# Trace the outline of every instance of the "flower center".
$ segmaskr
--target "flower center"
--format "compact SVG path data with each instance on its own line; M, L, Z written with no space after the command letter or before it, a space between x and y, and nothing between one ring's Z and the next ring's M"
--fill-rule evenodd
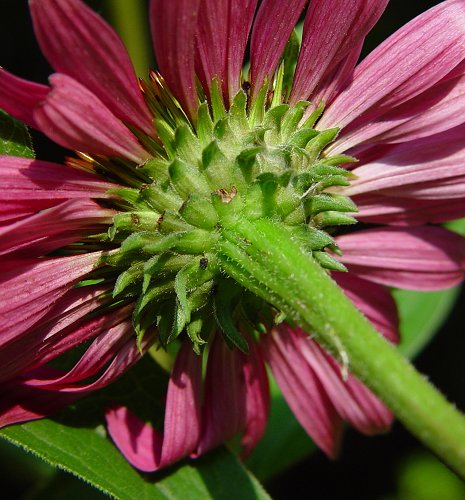
M153 154L153 159L138 167L131 167L135 174L130 188L119 189L116 194L128 204L115 218L108 237L120 248L105 261L118 274L113 293L115 299L135 299L134 326L140 340L150 328L157 327L161 344L166 346L186 330L197 352L213 330L221 330L229 344L247 350L247 344L239 332L241 324L260 329L260 322L274 321L277 312L222 274L216 262L215 247L224 225L234 220L268 218L280 223L286 231L327 270L345 270L344 266L325 251L340 253L331 235L335 227L356 222L348 213L357 211L351 199L327 190L332 187L348 185L351 173L339 165L355 160L347 156L325 156L324 149L337 137L338 129L318 131L312 127L322 111L321 107L303 122L304 112L309 103L301 101L293 107L281 103L281 97L271 98L265 87L253 103L248 102L247 94L240 90L226 110L215 82L213 82L209 103L200 104L195 125L188 121L157 75L152 74L152 87L146 86L145 93L156 117L155 123L160 139L159 143L140 137Z

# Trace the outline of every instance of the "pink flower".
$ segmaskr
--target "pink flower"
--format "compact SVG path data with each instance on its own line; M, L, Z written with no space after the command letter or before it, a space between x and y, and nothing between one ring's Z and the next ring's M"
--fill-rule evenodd
M287 401L305 430L330 457L337 454L344 420L368 435L388 429L393 415L362 383L346 372L343 352L337 361L300 329L278 320L277 310L225 279L214 265L214 248L221 217L210 193L226 204L244 202L240 209L247 216L268 216L266 201L273 199L273 215L312 252L374 326L392 342L398 342L396 309L388 287L434 290L452 286L464 279L465 239L434 224L465 216L465 1L446 0L404 26L357 65L364 38L384 11L388 0L314 0L308 1L256 0L151 0L150 17L159 73L151 73L151 82L138 82L125 48L112 29L80 0L29 0L38 43L55 71L49 86L31 83L0 69L0 107L63 146L81 152L65 166L24 158L0 157L3 187L0 193L1 314L0 359L0 425L41 418L116 380L152 346L176 342L179 349L168 386L163 433L151 428L128 409L116 403L106 413L109 434L130 463L143 471L153 471L187 456L197 456L240 433L244 455L250 451L265 431L269 400L265 362L269 365ZM294 74L280 61L295 24L306 8L303 38ZM52 367L49 362L89 342L77 363L64 372ZM250 71L247 82L241 71L250 38ZM202 349L208 339L206 376L202 376ZM362 223L345 232L339 229L357 221Z

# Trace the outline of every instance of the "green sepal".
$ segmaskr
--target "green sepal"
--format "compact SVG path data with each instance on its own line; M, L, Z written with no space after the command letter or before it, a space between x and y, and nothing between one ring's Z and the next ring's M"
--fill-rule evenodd
M268 81L265 81L256 98L252 104L249 111L249 121L252 127L261 126L265 115L265 105L267 96L268 88Z
M291 136L288 140L288 144L301 148L305 148L309 141L319 135L319 132L314 129L306 128L301 128L291 135Z
M243 352L247 354L249 351L248 343L236 328L236 322L234 317L237 306L240 299L241 292L241 288L234 286L230 281L222 281L219 285L213 301L214 307L214 313L217 323L221 330L226 341L231 347L234 346L238 348Z
M281 104L271 108L266 112L265 117L263 121L263 127L268 130L274 132L278 134L280 133L282 120L284 115L288 112L289 108L289 104ZM280 139L280 135L275 135L270 138L270 142L275 142Z
M320 103L308 117L305 121L302 126L305 127L313 127L315 123L320 117L323 113L325 106L324 102L320 102Z
M174 144L174 130L164 120L155 118L154 123L158 135L164 146L169 158L176 158L176 152Z
M145 253L145 247L148 245L153 244L161 239L161 237L158 233L151 231L140 232L134 233L127 237L122 243L118 252L107 257L105 262L112 266L117 266L126 265L136 258L143 257Z
M134 208L143 210L145 209L149 209L152 207L142 198L140 189L128 188L116 188L108 191L108 193L116 195L124 200L134 207Z
M326 193L322 193L307 199L305 203L305 207L308 215L313 216L325 211L352 212L357 212L358 210L354 202L349 198L340 194Z
M127 232L129 231L134 232L155 230L157 226L157 222L159 217L159 214L153 211L145 211L143 212L121 212L116 215L113 220L113 224L108 228L108 235L111 241L113 240L118 232Z
M304 110L311 104L307 101L298 101L295 106L291 108L283 119L281 129L284 142L298 129L299 124L302 119L304 114ZM305 128L311 128L310 126Z
M292 87L294 76L295 69L300 49L300 39L295 29L293 31L287 43L282 57L283 71L283 75L282 84L284 92L283 93L286 100L289 97Z
M191 254L195 255L202 254L209 251L215 243L215 236L212 232L201 229L194 229L189 231L168 234L157 241L144 246L143 250L148 253L160 253L172 250L184 254Z
M313 256L323 268L330 270L335 271L347 272L347 268L343 264L332 257L325 251L316 251L312 253Z
M160 156L147 161L141 168L141 170L148 174L151 178L163 181L168 179L168 173L169 161L164 158Z
M191 257L187 255L182 255L166 253L165 254L157 255L145 262L142 290L145 293L151 282L154 277L158 280L163 279L174 275L187 264L191 261Z
M119 275L114 286L113 291L113 298L120 296L125 292L125 296L131 295L135 295L140 292L141 281L144 273L144 262L137 262L131 265L128 269ZM135 288L134 290L127 292L129 287Z
M201 346L207 343L200 335L205 331L205 320L203 314L194 314L192 319L190 323L186 325L186 330L189 337L193 345L193 349L196 354L201 354Z
M341 155L336 155L327 157L322 159L320 159L320 163L322 163L326 165L337 166L348 163L354 163L358 162L358 159L348 155L340 154ZM352 174L351 176L351 177L356 178L352 173L348 171L348 173Z
M312 221L316 226L321 227L333 226L348 225L352 225L357 223L357 220L353 217L345 213L336 211L326 211L320 213L314 217L313 217Z
M210 98L213 116L213 119L215 123L222 119L226 116L226 110L224 104L222 95L222 91L220 90L218 82L216 78L214 78L210 89Z
M280 105L282 101L283 94L284 80L285 64L283 61L279 66L275 74L275 78L273 84L273 96L272 101L270 107L273 108Z
M178 212L176 212L169 210L165 210L158 219L158 229L160 233L164 234L168 234L174 232L182 232L191 230L192 226L185 221Z
M249 127L249 123L247 117L246 109L247 103L247 97L243 90L239 90L234 97L229 111L229 121L231 129L237 134L242 136Z
M265 150L265 146L254 146L242 150L240 154L236 157L235 162L236 166L239 168L246 183L249 184L252 182L257 173L256 159L257 155L261 153Z
M203 229L212 230L218 223L218 215L211 203L211 197L206 197L196 194L192 194L184 203L179 212L183 219L190 224Z
M315 251L322 250L327 247L335 245L334 239L330 235L325 232L309 226L300 225L288 229L291 235L292 240L297 242L308 250Z
M340 128L333 128L322 131L307 144L306 149L309 156L309 161L313 163L319 156L321 151L329 144L335 140L339 132Z
M178 210L182 203L182 199L173 189L169 181L162 182L156 182L150 185L144 185L140 191L140 196L148 206L160 213L167 209L170 209L174 211Z
M197 122L197 135L200 141L201 147L205 147L211 140L213 133L213 123L211 119L208 103L206 101L200 105L198 109Z
M191 129L186 123L176 128L174 138L174 144L176 151L176 157L188 163L193 163L199 159L199 152L201 148L199 139L194 135Z
M208 194L211 190L207 182L203 176L199 175L199 170L191 164L178 159L176 159L171 164L169 168L169 173L172 184L180 196L184 199L193 193L201 193Z

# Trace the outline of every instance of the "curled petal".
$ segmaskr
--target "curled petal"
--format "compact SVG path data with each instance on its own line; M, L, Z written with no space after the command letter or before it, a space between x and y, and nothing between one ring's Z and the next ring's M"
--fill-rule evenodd
M386 431L389 427L393 418L392 414L379 399L353 376L349 375L344 379L341 368L330 355L326 352L302 330L292 330L287 324L279 328L283 335L288 335L299 349L304 359L317 375L323 387L340 416L360 431L369 435Z
M33 111L36 106L45 99L49 91L49 87L22 79L6 71L0 67L0 107L14 117L32 127L38 128L33 115Z
M90 230L101 224L110 223L115 212L109 209L105 209L88 199L73 199L63 203L0 229L0 255L16 252L21 249L26 251L28 256L33 256L36 244L37 246L35 253L37 256L42 255L36 251L40 250L45 240L52 243L50 252L54 245L53 240L59 245L61 235L73 233L76 239L80 237L86 229Z
M318 376L305 359L298 345L290 335L282 335L276 327L267 335L263 339L261 344L274 376L285 398L297 419L302 426L315 442L328 456L333 457L337 456L339 448L342 429L342 422L334 406L330 400Z
M198 104L197 94L195 86L195 36L197 28L198 11L201 0L151 0L150 7L150 19L152 35L156 57L160 70L170 89L186 110L191 117L195 116Z
M196 446L200 432L201 371L201 357L194 354L189 343L185 342L178 353L169 384L165 415L164 433L160 434L149 425L141 421L125 407L115 406L107 409L106 414L107 425L109 433L116 445L131 464L141 470L150 472L166 466L192 453Z
M451 130L428 137L390 147L388 151L375 160L353 170L357 177L344 192L349 196L359 195L363 193L376 193L388 196L412 197L420 200L425 199L445 199L462 198L464 194L465 172L463 165L465 161L465 124Z
M68 148L93 154L99 154L107 156L120 156L141 164L150 157L130 132L97 97L76 81L64 74L55 74L50 77L52 88L46 99L34 110L34 117L41 131L57 143Z
M281 58L286 44L308 0L297 0L290 2L283 8L282 0L264 0L261 4L257 13L251 37L251 58L250 78L254 96L262 87L266 78L270 80L274 73Z
M344 127L351 124L349 129L361 126L384 114L386 109L392 109L425 91L448 74L451 70L465 59L465 6L461 0L446 0L416 18L395 33L363 60L355 70L353 83L337 97L325 113L317 126L321 130L335 126Z
M0 309L1 327L0 346L4 346L38 321L51 309L56 301L61 297L77 282L84 276L98 266L99 260L102 256L102 252L94 252L89 254L58 258L38 259L30 259L19 261L9 261L3 264L0 282Z
M378 20L387 5L388 0L312 0L306 16L301 50L295 73L293 88L290 98L291 105L300 100L307 100L320 82L323 81L366 35Z
M359 276L380 284L402 288L420 290L434 290L451 287L461 282L464 278L465 262L465 239L459 235L438 227L425 227L367 229L336 237L337 242L344 254L340 259L348 268L352 272Z
M399 343L399 336L398 331L399 321L396 304L390 292L384 287L364 279L362 279L349 273L341 273L335 272L332 276L349 298L383 335L392 342Z
M152 117L146 105L127 51L115 31L97 14L80 0L30 0L29 4L36 34L42 51L56 71L67 75L79 82L95 95L120 119L150 134L154 133Z

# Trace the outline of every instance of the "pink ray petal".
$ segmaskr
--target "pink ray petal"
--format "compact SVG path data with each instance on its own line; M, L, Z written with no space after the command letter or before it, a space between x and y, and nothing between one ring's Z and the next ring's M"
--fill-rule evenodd
M172 92L186 110L190 117L194 117L197 110L198 102L195 84L195 36L197 28L198 12L201 0L151 0L150 7L150 20L156 58L162 74Z
M318 84L311 96L311 104L305 111L304 119L307 117L322 103L327 107L344 89L350 85L353 79L354 69L360 56L363 47L364 39L358 42L333 70L321 81Z
M416 18L396 32L362 61L355 71L353 83L335 99L318 124L320 130L336 126L345 127L353 121L350 127L358 127L381 116L388 109L392 109L413 98L439 81L465 58L465 6L461 0L446 0Z
M102 256L102 251L86 254L59 258L39 259L31 259L3 264L0 281L0 313L2 334L0 338L0 346L4 346L15 338L19 333L23 332L37 322L53 307L54 303L85 275L98 266L99 260Z
M397 194L406 198L410 195L419 199L433 199L463 197L463 189L465 173L463 166L465 159L465 124L451 130L391 147L386 153L372 162L356 168L352 171L357 177L343 193L351 196L373 192L382 192L393 197Z
M286 44L308 0L297 0L290 2L283 9L283 3L279 0L264 0L259 7L256 17L251 37L251 42L250 57L251 61L250 72L250 81L252 85L252 95L254 96L261 90L266 78L270 81L276 69L281 58Z
M38 128L33 115L33 110L39 103L45 99L49 91L49 87L22 79L6 71L0 67L0 107L15 118L34 128Z
M316 373L309 365L303 356L299 347L290 335L284 335L276 328L263 338L261 345L274 376L286 400L298 421L315 442L328 456L333 457L337 456L339 448L342 429L342 422L336 410L330 400Z
M194 354L189 343L185 342L179 351L169 383L165 414L164 434L160 434L149 425L141 421L125 407L114 406L106 410L106 416L108 431L116 445L131 464L141 470L150 472L166 466L192 453L196 446L200 432L201 371L201 357Z
M388 196L381 193L374 193L372 194L356 196L354 198L358 208L357 219L363 222L378 224L398 225L400 226L421 225L431 223L441 223L465 217L465 198L430 200L418 199L412 196L408 198L396 196Z
M246 388L243 371L243 360L238 349L230 349L221 336L217 335L213 341L209 352L205 386L204 405L202 419L202 432L198 448L193 456L198 456L232 438L237 434L245 429L247 422L246 395Z
M76 81L63 74L55 74L50 77L52 89L45 100L34 110L34 117L41 131L57 143L68 148L92 154L99 154L107 156L121 156L139 164L147 160L150 156L130 132L97 97Z
M293 88L290 98L290 103L294 104L299 100L307 100L317 86L341 61L362 40L375 24L383 12L389 0L312 0L306 16L301 50L295 73Z
M384 287L358 277L350 273L343 273L335 272L332 276L349 298L381 333L392 342L399 343L399 335L398 331L399 321L396 304L390 292Z
M120 119L150 134L154 134L153 119L146 105L127 51L117 34L102 18L80 0L29 0L30 8L36 35L43 53L57 72L68 75L79 82L95 95Z
M374 396L365 386L351 375L347 375L347 380L342 377L342 369L329 354L324 351L319 345L300 329L293 330L287 325L283 325L277 328L285 335L289 336L301 352L302 356L315 373L334 406L341 417L363 433L370 435L386 431L392 422L393 418L392 414L379 399Z
M427 226L417 226L409 228L400 228L394 227L362 230L337 237L336 240L344 255L340 259L348 268L352 272L361 277L380 284L402 288L420 290L436 290L451 287L461 282L464 278L465 262L465 238L439 227Z
M242 436L241 443L243 448L242 457L246 458L256 444L261 438L265 432L270 403L270 395L268 379L263 359L255 341L249 340L249 347L250 350L248 355L241 355L243 359L243 364L244 380L246 387L246 400L245 404L246 418L246 425Z
M241 88L240 75L246 46L256 6L258 0L202 0L200 5L197 36L199 73L203 85L208 94L212 79L216 76L219 82L226 100L230 100Z
M87 315L109 300L105 295L109 290L100 286L90 286L69 290L41 320L39 325L19 335L12 341L0 349L0 361L2 368L0 379L1 381L9 379L22 372L28 371L49 361L78 345L98 335L127 318L130 312L117 310L111 315L101 315L88 320L84 319Z
M83 198L66 201L54 207L0 229L0 255L16 252L26 246L31 255L34 251L34 243L39 241L39 248L45 238L50 239L64 233L68 234L74 231L77 239L86 229L92 229L101 224L109 224L116 212L110 209L104 209L91 200ZM105 230L101 227L100 231Z
M331 149L335 152L341 152L366 141L377 143L387 142L392 143L405 142L433 135L453 128L464 123L465 105L465 77L462 71L458 76L451 77L449 75L426 91L399 106L387 111L373 122L367 123L344 134Z

